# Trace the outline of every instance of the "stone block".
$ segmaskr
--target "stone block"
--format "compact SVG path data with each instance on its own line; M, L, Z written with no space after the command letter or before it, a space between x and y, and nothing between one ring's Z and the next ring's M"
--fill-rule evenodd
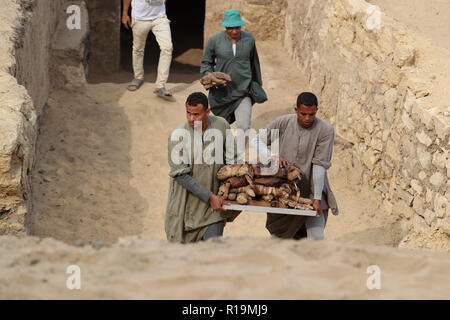
M419 161L419 162L424 169L429 169L429 168L431 164L431 154L427 151L423 145L418 145L416 151L417 157Z
M409 206L411 206L414 198L413 195L412 195L407 191L398 187L396 187L395 193L398 198L403 200Z
M425 222L426 222L428 226L431 226L436 219L436 214L435 212L428 209L426 209L424 215Z
M412 179L410 183L413 190L415 191L419 194L421 194L423 190L422 184L417 180L413 179Z
M425 198L428 203L431 203L432 202L434 197L434 193L431 189L427 189L426 196L426 198Z
M415 125L414 123L407 112L403 111L402 114L401 118L402 122L408 130L413 131L415 129Z
M362 158L361 157L363 163L369 168L369 170L373 171L375 168L376 163L380 160L379 154L371 149L368 149L363 153Z
M386 151L385 153L389 156L390 156L393 161L398 163L399 162L403 159L402 158L399 152L398 143L397 143L390 139L388 139L386 146Z
M433 143L433 141L423 130L419 133L416 133L416 136L419 142L423 144L428 147L429 146Z
M427 174L423 171L420 171L418 176L421 181L422 179L422 181L426 179L427 178Z
M450 162L449 151L447 150L443 151L445 152L437 151L433 154L432 163L433 164L438 167L442 169L447 168L445 167L450 166Z
M412 207L409 206L405 201L401 200L398 201L397 200L393 206L392 211L393 214L402 218L410 218L416 215Z
M399 69L393 66L391 66L384 69L381 80L386 83L387 83L392 87L397 86L400 81L400 78Z
M449 237L450 235L450 220L448 219L437 219L436 226L438 228L448 235Z
M443 184L445 180L445 176L441 173L439 172L435 172L430 178L429 180L431 184L438 188Z
M438 218L442 218L449 217L450 215L450 202L449 195L447 192L446 195L437 194L434 200L434 211L435 211Z
M424 200L420 197L415 197L413 201L413 208L416 212L418 214L423 216L424 214Z
M395 48L394 57L394 62L396 66L401 67L405 66L412 65L415 58L415 49L412 45L402 44L400 43L396 49Z
M414 94L409 90L406 91L404 103L403 105L405 109L408 114L411 113L413 105L417 104L416 103L416 99Z

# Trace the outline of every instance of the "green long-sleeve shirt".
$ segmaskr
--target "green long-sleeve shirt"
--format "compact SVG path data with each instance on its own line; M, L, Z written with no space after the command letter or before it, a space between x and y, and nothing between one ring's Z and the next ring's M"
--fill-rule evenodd
M225 31L211 37L209 40L203 56L200 72L202 76L207 72L213 72L215 71L227 73L233 80L224 87L214 88L210 88L208 97L213 114L225 118L230 124L235 121L234 112L239 105L243 98L248 97L252 98L252 103L261 103L267 100L266 94L262 87L262 78L258 54L253 36L249 32L241 31L241 36L236 42L236 56L233 55L232 45L232 41L227 35Z

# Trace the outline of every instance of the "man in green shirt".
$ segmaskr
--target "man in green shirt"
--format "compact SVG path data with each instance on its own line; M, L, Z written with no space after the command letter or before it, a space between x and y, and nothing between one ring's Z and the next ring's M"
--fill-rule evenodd
M202 76L215 71L225 73L231 76L232 81L225 86L217 88L213 87L209 89L209 100L213 114L225 118L230 124L236 121L236 128L245 130L244 132L250 128L251 120L251 111L253 103L262 103L267 100L266 94L262 88L262 80L259 60L254 38L249 32L241 31L241 27L246 23L241 19L239 10L226 10L224 22L220 24L226 28L226 30L211 37L209 40L203 56L200 71Z
M237 215L232 212L227 212L223 207L224 201L222 197L216 195L219 188L219 181L217 177L217 172L223 165L235 162L234 139L230 131L230 126L223 118L210 115L210 110L208 106L208 98L202 92L191 93L186 102L186 111L187 121L180 125L171 133L168 143L168 159L170 167L170 181L168 199L165 220L165 231L169 241L182 243L195 242L213 237L222 236L226 221L232 221Z

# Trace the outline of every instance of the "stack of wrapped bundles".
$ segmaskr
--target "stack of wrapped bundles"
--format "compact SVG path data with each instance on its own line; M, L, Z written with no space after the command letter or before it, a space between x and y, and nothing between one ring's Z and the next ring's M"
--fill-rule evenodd
M312 201L306 198L302 198L300 194L299 183L302 177L301 169L293 164L280 169L274 174L267 175L261 165L251 165L247 163L243 164L238 164L226 165L218 171L217 176L221 183L218 194L233 204L261 206L283 208L287 208L305 210L313 210Z

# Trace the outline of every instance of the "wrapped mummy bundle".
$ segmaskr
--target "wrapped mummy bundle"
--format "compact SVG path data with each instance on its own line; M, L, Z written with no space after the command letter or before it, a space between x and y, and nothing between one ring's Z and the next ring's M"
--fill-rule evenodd
M251 165L247 163L241 164L224 165L218 172L217 176L221 183L218 195L233 203L247 205L251 205L308 210L313 210L311 199L301 197L299 187L299 183L302 178L301 170L296 165L291 164L285 168L280 168L276 173L270 174L265 174L262 165Z
M220 72L212 72L204 76L200 79L200 83L203 85L206 90L210 89L211 87L226 86L227 82L231 82L232 80L230 76L228 74Z

